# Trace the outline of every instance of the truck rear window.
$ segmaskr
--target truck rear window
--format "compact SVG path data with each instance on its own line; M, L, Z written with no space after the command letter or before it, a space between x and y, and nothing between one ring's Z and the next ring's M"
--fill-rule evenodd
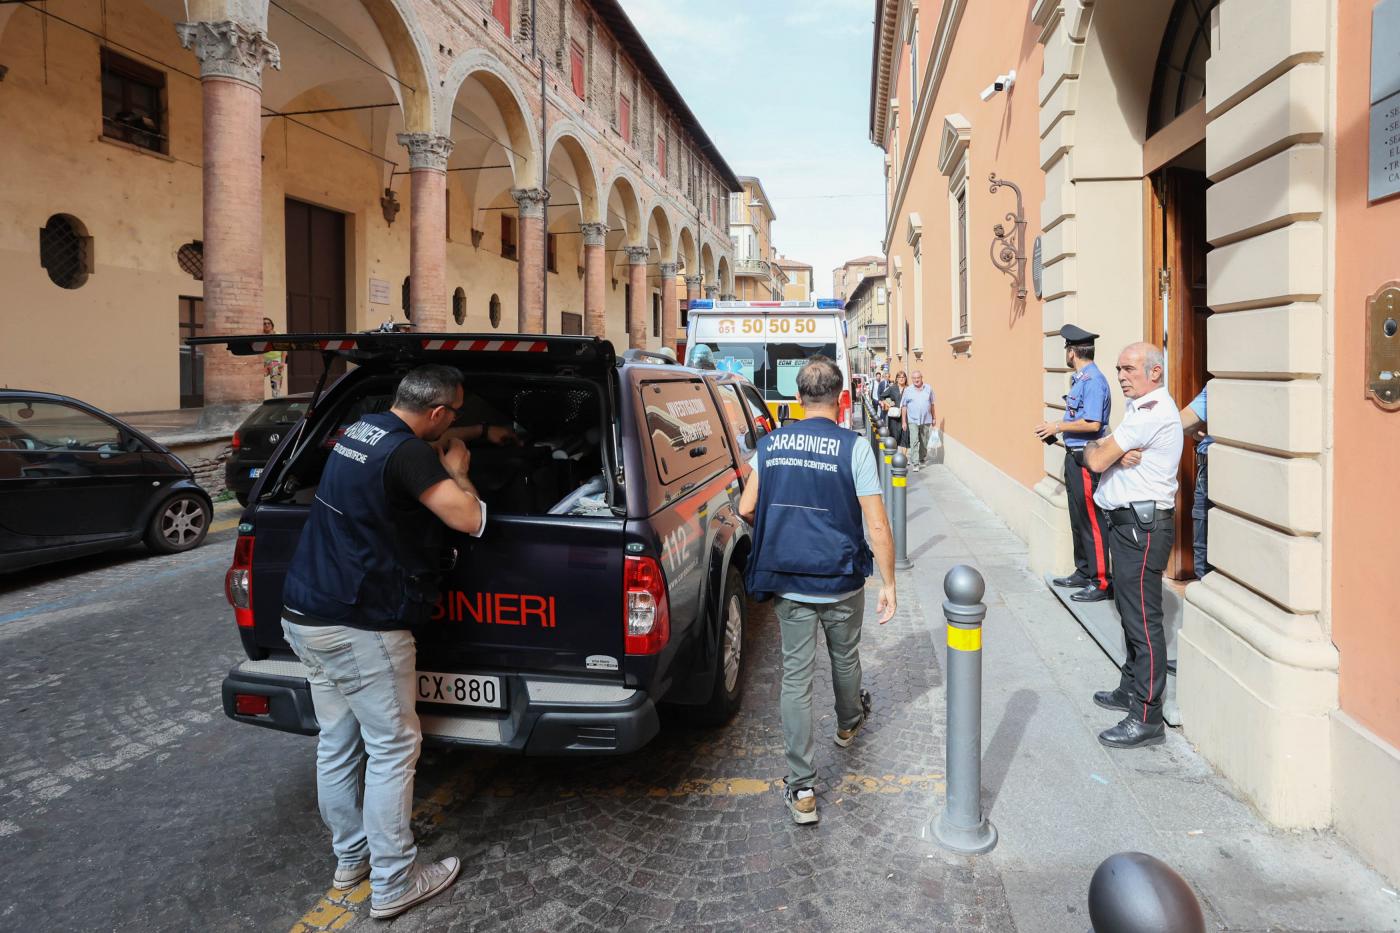
M679 481L723 460L727 456L719 414L701 380L642 382L641 392L646 414L646 424L659 475L666 484Z

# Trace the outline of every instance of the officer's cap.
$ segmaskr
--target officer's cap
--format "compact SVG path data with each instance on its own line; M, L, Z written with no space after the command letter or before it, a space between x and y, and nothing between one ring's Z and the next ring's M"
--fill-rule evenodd
M1060 329L1059 334L1065 340L1066 346L1092 345L1099 335L1085 330L1073 324L1066 324Z

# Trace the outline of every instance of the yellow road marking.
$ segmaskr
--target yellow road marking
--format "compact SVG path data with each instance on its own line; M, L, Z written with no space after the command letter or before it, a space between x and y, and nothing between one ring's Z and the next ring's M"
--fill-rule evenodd
M728 778L688 780L670 788L630 783L558 792L559 798L598 797L622 798L634 796L655 798L710 797L750 797L782 789L782 779ZM467 771L437 788L414 809L413 822L441 825L454 805L479 793L508 798L528 790L504 781L479 786L476 773ZM347 928L357 916L355 908L368 901L371 887L367 879L348 891L329 889L291 928L290 933L316 933ZM833 795L885 794L894 795L913 791L941 793L945 786L943 773L869 775L847 773L828 788Z
M209 534L218 533L233 528L237 527L241 521L237 518L212 523L209 528Z
M982 646L982 631L980 626L975 628L961 628L950 625L947 628L947 642L950 649L961 651L980 651Z

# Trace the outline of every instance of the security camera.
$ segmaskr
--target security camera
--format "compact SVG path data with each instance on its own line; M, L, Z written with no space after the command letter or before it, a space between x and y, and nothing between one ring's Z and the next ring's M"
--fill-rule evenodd
M995 80L982 91L979 96L984 101L990 100L996 93L1010 90L1014 85L1016 77L1016 73L1014 69L1009 72L1010 73L998 75Z
M979 94L981 100L985 102L990 100L1001 88L994 82L993 84L989 85L983 90Z

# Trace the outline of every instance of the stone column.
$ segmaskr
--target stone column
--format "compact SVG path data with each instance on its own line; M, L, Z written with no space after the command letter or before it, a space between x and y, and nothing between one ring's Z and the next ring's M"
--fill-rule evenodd
M685 280L687 288L687 301L693 301L700 298L702 294L702 284L703 280L702 275L693 275L687 276Z
M716 285L709 285L704 288L706 298L713 299L717 299L719 295L719 287Z
M448 314L446 267L447 258L446 239L446 170L454 142L448 137L427 133L401 133L396 139L409 151L411 175L410 210L410 318L415 331L440 332L446 330Z
M585 335L605 338L607 334L605 282L607 278L606 237L609 229L606 223L582 223L581 228L584 240L585 286L584 300L585 316Z
M512 189L511 194L518 206L518 273L519 279L518 328L521 333L545 333L546 319L543 278L546 259L546 238L544 209L550 193L545 189L532 188L528 189Z
M175 25L183 47L192 49L200 62L203 112L203 233L204 255L203 291L207 335L259 334L264 311L261 188L261 73L264 66L280 68L280 53L263 28L232 21L214 22L183 22ZM205 430L232 430L263 397L263 371L257 357L234 357L221 347L204 349L205 404L200 425Z
M677 291L677 264L673 262L664 262L659 265L662 285L661 310L661 345L674 351L677 345L676 334L678 318Z
M627 246L626 251L629 265L630 307L629 348L646 348L650 322L649 293L647 287L647 263L650 250L645 246Z

